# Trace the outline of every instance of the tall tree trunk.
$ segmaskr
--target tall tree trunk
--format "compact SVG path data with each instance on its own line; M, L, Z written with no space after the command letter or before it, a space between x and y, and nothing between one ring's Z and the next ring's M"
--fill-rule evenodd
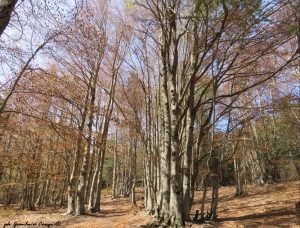
M134 142L133 148L134 146L133 151L133 160L132 158L133 165L132 174L133 178L132 178L131 195L131 203L135 205L136 203L135 189L136 183L136 165L137 167L136 160L137 144L137 140L135 137L133 144Z
M117 78L118 71L117 73L117 71L113 73L109 95L109 99L106 110L104 118L103 130L102 135L102 139L101 141L97 167L94 174L92 184L90 196L89 205L88 207L91 212L99 212L100 210L101 189L103 169L105 156L108 131L108 130L113 109L113 102L115 93L115 89Z
M114 152L113 169L113 175L112 192L112 197L113 199L116 198L116 192L117 176L117 156L118 156L117 152L118 148L117 149L118 139L118 133L117 128L116 126L115 145Z
M171 129L170 128L170 114L169 109L168 86L166 61L165 56L166 54L164 49L161 49L161 55L163 56L162 61L162 71L160 79L161 107L162 116L161 114L162 130L162 138L161 136L162 144L162 148L160 160L161 180L161 188L160 192L161 196L161 216L167 220L169 218L170 194L170 159L171 153L170 140L171 142L170 133ZM162 37L162 41L166 38Z
M187 113L186 136L187 134L186 144L183 157L183 210L184 221L189 221L190 219L190 212L192 203L191 192L195 190L191 188L191 159L193 151L193 142L194 122L195 118L193 110L194 96L194 82L191 82L189 100L189 107Z
M170 85L170 92L171 124L171 157L170 162L171 160L171 166L170 170L171 174L170 183L170 215L172 219L177 224L183 224L182 207L182 189L181 185L179 169L180 169L179 162L179 147L178 128L177 123L178 125L178 115L179 113L177 100L176 83L176 76L174 72L171 76Z
M96 88L98 79L98 75L97 72L92 83L91 90L90 95L91 93L91 98L89 106L90 113L89 115L88 132L87 143L87 147L84 154L82 165L80 172L79 181L76 197L76 215L80 215L84 214L85 195L85 191L87 178L88 169L90 154L91 146L93 121L94 115L96 92Z
M76 193L76 177L78 174L78 170L80 158L80 154L82 149L83 133L88 109L86 104L88 103L90 91L90 87L92 82L92 80L90 80L87 90L87 91L85 99L85 103L81 121L78 132L78 136L76 146L73 165L68 185L68 205L66 214L70 215L74 215L76 209L75 205Z

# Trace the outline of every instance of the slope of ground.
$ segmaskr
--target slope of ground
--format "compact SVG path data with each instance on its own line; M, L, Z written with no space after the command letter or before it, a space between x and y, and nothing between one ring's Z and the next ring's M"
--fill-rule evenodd
M295 208L295 202L300 201L300 181L296 181L292 182L284 182L272 185L267 185L262 187L252 186L248 186L248 195L244 197L234 197L234 187L222 187L220 191L220 200L218 208L218 220L214 225L218 227L230 228L239 227L260 227L264 228L271 227L300 227L300 214L297 214ZM193 212L200 208L199 200L196 200L195 204L193 207ZM201 192L198 191L197 198L200 199ZM194 223L193 227L201 227L201 225L195 225Z
M249 195L245 197L234 198L234 187L222 187L220 191L220 200L218 218L217 222L213 224L193 224L193 227L222 227L226 228L253 227L300 227L300 214L297 215L295 209L295 202L300 200L300 181L294 181L260 187L248 186ZM138 191L138 203L136 207L131 206L129 199L119 199L111 200L109 195L104 197L102 205L102 212L97 214L90 214L78 217L68 216L63 215L65 209L46 208L31 212L17 210L13 208L0 209L0 227L4 227L4 225L10 222L11 226L6 226L6 228L13 227L14 222L25 224L26 222L30 224L38 224L32 227L47 227L47 223L54 225L49 227L85 228L101 227L106 228L139 227L152 221L152 216L147 216L143 211L142 191ZM192 210L193 214L199 207L201 192L197 192L195 204ZM27 226L15 226L19 228Z

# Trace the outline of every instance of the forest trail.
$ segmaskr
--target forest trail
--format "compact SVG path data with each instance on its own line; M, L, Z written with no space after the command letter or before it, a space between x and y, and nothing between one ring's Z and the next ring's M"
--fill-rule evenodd
M0 210L0 228L4 227L4 225L10 222L11 226L6 226L6 228L10 228L15 222L20 223L30 223L30 224L43 222L45 224L53 224L52 228L56 227L61 228L111 228L118 228L137 227L143 225L145 225L151 221L151 217L146 215L141 208L143 203L142 196L142 192L137 192L137 206L132 206L129 198L111 199L110 195L103 196L103 201L101 205L101 213L94 214L90 213L82 216L68 216L64 215L65 209L46 208L35 211L22 211L14 209L5 209L4 211L2 206ZM30 226L33 227L47 227L45 226ZM28 226L17 226L19 228L26 227Z
M300 199L300 181L294 181L292 182L285 182L259 187L252 185L248 187L248 195L244 197L234 197L234 187L222 187L220 190L220 202L218 212L218 219L216 223L212 224L193 224L193 228L215 227L228 228L259 227L264 228L285 227L300 228L300 214L297 215L295 211L295 202ZM51 228L57 227L62 228L116 228L139 227L147 224L152 221L152 217L145 214L143 208L142 189L138 189L137 198L137 206L133 207L130 203L130 198L124 198L112 200L108 194L103 197L102 208L102 212L95 214L88 214L80 217L64 215L65 209L61 209L47 208L31 212L12 209L0 209L0 228L6 223L10 221L11 225L15 222L24 223L37 223L41 222L48 223L62 222L59 226L52 226ZM200 200L202 192L200 190L196 195L195 203L192 209L192 216L199 207ZM36 226L40 228L46 226ZM21 228L26 226L17 226ZM13 227L12 225L5 228Z
M109 195L104 201L101 208L102 209L101 213L95 214L89 214L83 217L79 220L71 220L66 222L64 227L71 228L99 228L97 227L110 228L137 227L148 223L151 221L151 217L146 215L143 210L139 210L139 206L131 206L129 198L111 200ZM138 204L139 205L143 202L139 201ZM139 198L141 199L141 195Z

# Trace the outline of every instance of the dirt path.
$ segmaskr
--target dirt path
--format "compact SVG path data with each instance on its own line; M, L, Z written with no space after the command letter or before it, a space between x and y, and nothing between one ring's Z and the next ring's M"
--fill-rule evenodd
M47 208L36 211L28 212L30 211L22 211L14 209L0 209L0 228L4 227L4 225L10 223L6 228L12 228L14 223L23 224L31 224L31 226L19 225L14 228L35 227L47 227L47 224L53 224L51 228L57 227L62 228L112 228L138 227L146 224L151 221L151 217L146 215L142 209L141 211L142 197L140 192L138 196L139 201L137 206L132 206L129 201L129 199L117 199L113 200L108 196L105 197L101 206L101 213L89 214L82 216L68 216L64 215L65 209L61 209Z
M114 200L108 200L102 204L102 212L98 214L93 214L85 216L78 221L73 221L67 222L65 227L70 228L79 228L83 227L90 228L96 228L100 227L107 228L139 227L139 226L144 225L151 221L151 218L148 216L141 210L140 211L138 207L134 207L130 204L128 199L118 199Z

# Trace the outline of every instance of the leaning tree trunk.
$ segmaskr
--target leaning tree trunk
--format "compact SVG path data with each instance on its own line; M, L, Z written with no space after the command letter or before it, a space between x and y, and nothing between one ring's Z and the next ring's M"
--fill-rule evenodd
M101 154L100 149L101 148L97 149L97 162L96 167L94 171L93 175L89 192L88 210L89 211L94 212L93 205L94 207L94 195L96 190L96 186L99 172L101 161Z

